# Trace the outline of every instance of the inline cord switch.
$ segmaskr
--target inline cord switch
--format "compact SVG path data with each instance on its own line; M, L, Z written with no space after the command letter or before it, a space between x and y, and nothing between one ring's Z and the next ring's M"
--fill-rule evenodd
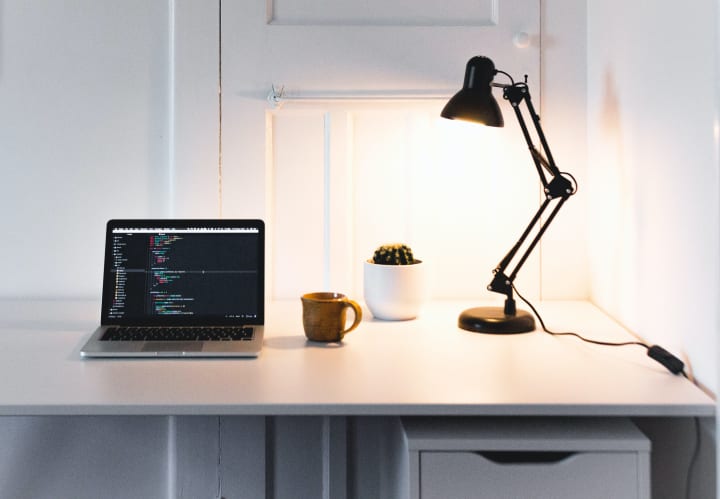
M677 357L658 345L655 345L648 348L647 355L661 364L673 374L678 374L683 372L684 368L684 363Z

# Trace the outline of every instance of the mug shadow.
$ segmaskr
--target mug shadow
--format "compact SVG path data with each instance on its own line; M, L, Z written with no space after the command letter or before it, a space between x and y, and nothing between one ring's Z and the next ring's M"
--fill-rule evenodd
M305 336L297 335L285 336L266 338L264 342L264 347L281 350L297 350L307 348L336 349L345 347L342 342L320 342L308 340Z

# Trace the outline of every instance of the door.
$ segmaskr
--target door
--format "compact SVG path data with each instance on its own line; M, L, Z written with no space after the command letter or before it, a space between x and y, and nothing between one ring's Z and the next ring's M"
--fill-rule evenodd
M400 241L413 245L417 257L429 263L433 277L433 297L478 297L483 293L491 271L520 234L538 205L538 183L526 148L508 105L497 94L507 121L504 129L469 126L437 118L446 100L461 87L466 61L475 54L491 57L499 68L519 78L527 73L536 104L539 100L539 0L431 1L273 1L225 0L222 4L222 216L259 216L268 220L271 298L293 298L304 292L326 288L360 295L362 263L380 243ZM517 284L531 296L537 294L539 266L536 256L529 261Z

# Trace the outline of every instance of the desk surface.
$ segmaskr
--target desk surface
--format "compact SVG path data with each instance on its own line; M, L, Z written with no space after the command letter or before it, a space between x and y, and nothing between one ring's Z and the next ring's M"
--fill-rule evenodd
M373 320L368 312L363 322L339 347L307 343L302 331L300 300L269 304L264 350L258 359L227 360L207 359L82 360L77 353L94 328L100 305L95 302L65 301L0 301L0 415L132 415L136 414L233 415L393 415L712 416L716 410L714 401L685 378L673 375L647 357L641 347L610 348L586 344L572 338L558 338L539 332L507 336L481 335L460 330L455 326L459 311L471 304L446 302L429 304L421 317L413 321L389 322ZM611 340L628 339L628 333L591 304L584 302L544 302L538 306L550 328L557 330L574 329L590 337Z

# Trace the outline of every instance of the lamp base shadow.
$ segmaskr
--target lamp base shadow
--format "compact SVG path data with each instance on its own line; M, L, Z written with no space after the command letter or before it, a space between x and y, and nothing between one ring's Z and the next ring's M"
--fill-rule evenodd
M535 322L533 316L528 312L518 309L515 315L505 315L503 307L475 307L462 312L458 320L458 326L462 329L473 332L492 334L515 334L529 332L535 330Z

